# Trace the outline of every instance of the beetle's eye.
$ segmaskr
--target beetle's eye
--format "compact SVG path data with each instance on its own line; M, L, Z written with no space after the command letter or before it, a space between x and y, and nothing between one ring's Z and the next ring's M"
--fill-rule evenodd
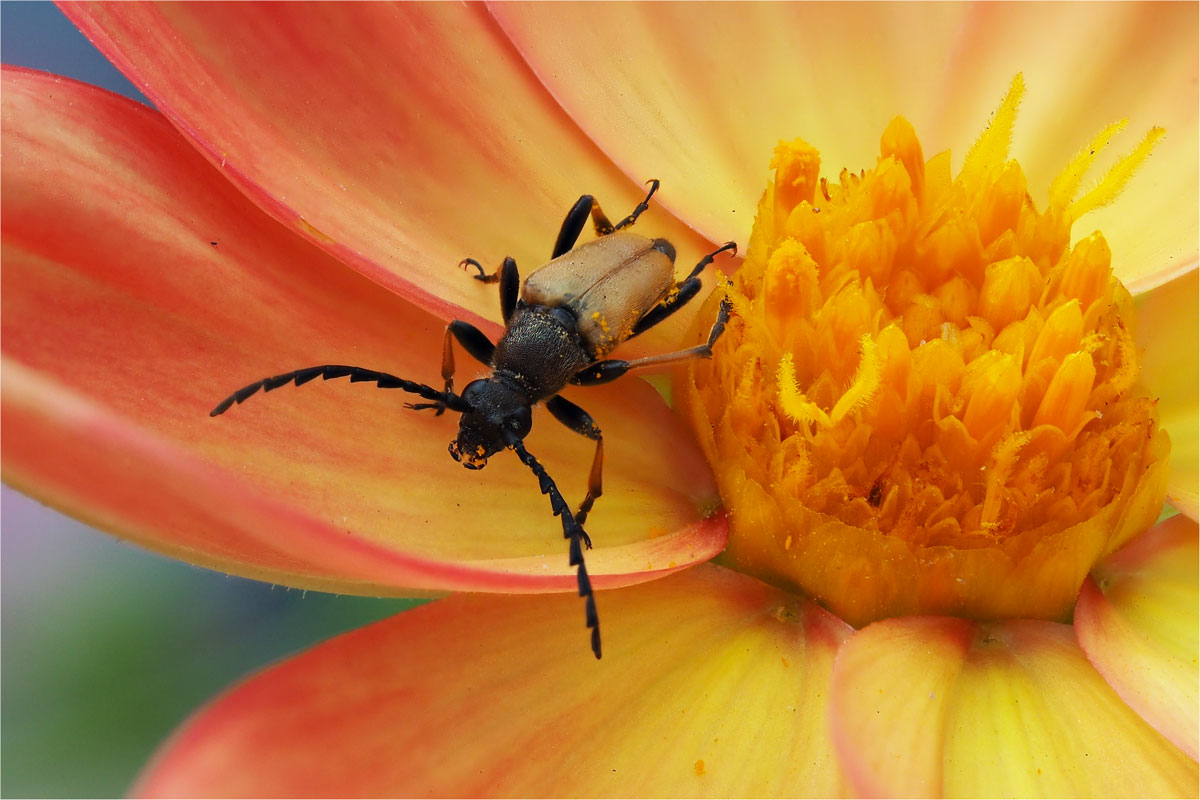
M532 415L530 407L526 406L515 410L512 415L505 420L505 426L522 437L532 428Z

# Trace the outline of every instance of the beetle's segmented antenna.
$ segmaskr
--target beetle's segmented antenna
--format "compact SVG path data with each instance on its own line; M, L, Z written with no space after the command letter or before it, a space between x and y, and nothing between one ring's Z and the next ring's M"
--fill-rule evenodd
M319 377L328 380L336 378L349 377L352 382L374 381L379 388L402 390L442 404L446 407L461 412L471 409L457 394L438 390L424 384L406 380L390 374L353 366L339 365L319 365L266 378L239 389L216 406L209 414L213 417L222 414L235 404L239 404L260 391L268 392L290 383L300 386Z
M554 515L561 518L564 535L569 541L569 564L577 567L578 594L585 599L586 624L591 631L591 648L596 658L601 659L601 643L598 618L594 595L583 557L583 548L591 548L590 538L571 513L569 506L540 462L526 450L521 440L514 435L509 435L506 440L509 446L538 479L541 492L549 497Z

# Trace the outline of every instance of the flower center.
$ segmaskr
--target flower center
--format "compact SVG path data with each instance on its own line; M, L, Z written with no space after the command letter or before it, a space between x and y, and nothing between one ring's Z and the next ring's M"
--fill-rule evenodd
M1138 371L1130 294L1112 275L1109 246L1097 231L1070 246L1070 225L1083 214L1112 200L1163 132L1156 128L1086 194L1078 191L1083 174L1122 123L1103 130L1054 180L1045 212L1034 208L1021 167L1006 155L1022 87L1020 77L953 180L948 152L926 160L910 123L897 117L884 133L875 169L841 174L836 184L819 177L819 154L801 139L778 145L772 165L776 173L760 204L746 260L727 290L736 312L711 361L696 362L677 376L676 393L712 463L732 525L725 564L814 597L854 625L901 614L934 613L984 618L1023 617L1065 618L1091 565L1154 522L1164 499L1169 439L1157 426L1154 402L1133 392Z

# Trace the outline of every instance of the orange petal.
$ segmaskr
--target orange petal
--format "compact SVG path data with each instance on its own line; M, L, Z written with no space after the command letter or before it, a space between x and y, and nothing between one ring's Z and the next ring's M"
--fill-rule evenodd
M64 11L83 31L225 175L279 221L369 277L446 320L469 308L468 319L498 334L495 297L463 278L455 264L470 255L491 266L511 254L526 273L547 260L565 212L582 193L595 194L615 221L627 214L646 192L642 182L657 176L653 169L631 181L619 173L537 83L483 9L460 4L226 4L210 5L64 5ZM655 205L639 227L674 240L683 262L691 264L711 248ZM679 341L690 313L630 346L635 353ZM684 190L667 184L664 197Z
M1197 343L1198 297L1200 293L1200 271L1193 265L1192 270L1138 297L1138 314L1137 343L1141 352L1141 382L1149 396L1158 398L1159 421L1171 436L1172 450L1168 483L1168 501L1195 520L1200 518L1200 498L1197 493L1200 482L1200 423L1197 418L1200 407L1198 365L1200 354Z
M598 595L606 655L596 663L588 651L573 598L454 596L332 640L248 680L201 711L168 742L134 790L142 796L839 796L847 792L828 733L828 681L834 654L851 629L814 605L715 566L701 566L664 580Z
M343 592L393 593L402 587L542 591L575 587L560 528L531 475L503 453L490 471L466 472L444 452L456 429L453 418L404 410L410 396L339 382L261 395L215 420L207 412L233 390L261 377L317 363L355 364L438 383L442 324L291 234L253 207L152 110L90 87L38 73L6 69L3 74L3 329L4 478L37 498L168 554L240 574ZM654 391L642 381L588 391L584 402L607 434L605 492L588 522L597 549L588 560L598 586L621 584L709 558L723 547L726 526L722 517L703 521L717 497L704 460ZM583 495L592 443L539 414L528 444L571 499ZM485 371L459 351L462 379ZM485 295L493 292L455 273Z
M1200 592L1198 588L1198 546L1196 522L1180 515L1167 520L1097 566L1083 588L1074 618L1078 641L1093 664L1127 704L1195 760L1198 756L1198 718L1197 665L1200 661Z
M874 796L1195 796L1198 788L1197 765L1127 707L1090 665L1065 624L1023 620L983 624L946 617L906 617L871 624L849 640L836 658L832 691L834 739L857 792Z

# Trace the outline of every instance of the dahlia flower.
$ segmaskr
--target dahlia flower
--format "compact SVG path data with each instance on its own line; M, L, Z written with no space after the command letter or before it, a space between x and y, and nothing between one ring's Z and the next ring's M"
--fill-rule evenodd
M129 540L202 566L298 587L373 595L456 594L330 641L255 675L203 708L166 743L135 789L145 795L1193 795L1197 794L1197 53L1195 5L688 6L96 4L63 10L158 107L156 112L69 80L9 67L3 71L3 463L5 480L30 495ZM605 430L605 492L587 522L606 651L599 663L588 652L561 533L530 475L515 462L469 473L445 455L453 416L410 413L394 393L338 384L279 390L215 421L206 412L238 385L312 363L348 363L436 383L444 323L457 317L499 334L496 296L454 267L467 254L492 264L509 254L527 271L544 261L565 208L584 191L624 215L654 176L664 187L637 227L671 240L686 264L729 239L744 244L745 261L709 297L624 347L631 357L692 344L726 296L735 314L712 359L688 364L656 387L637 379L569 393ZM582 495L592 444L540 415L526 442L568 495ZM1165 497L1183 513L1155 525Z

